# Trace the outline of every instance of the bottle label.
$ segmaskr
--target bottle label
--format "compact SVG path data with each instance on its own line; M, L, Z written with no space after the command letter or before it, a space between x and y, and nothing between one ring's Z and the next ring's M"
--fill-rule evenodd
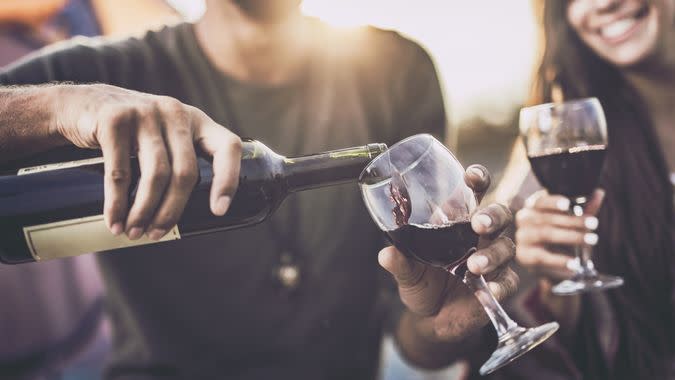
M164 241L181 239L178 225L171 230L159 241L154 241L145 236L137 240L129 240L125 234L114 236L106 226L103 215L97 215L88 217L74 219L27 227L23 229L27 244L34 259L38 261L75 256L83 254L156 243Z
M103 163L104 161L103 157L96 157L87 159L72 161L48 164L24 168L18 170L17 175L23 175L40 172L48 171L71 168L88 165L91 165Z

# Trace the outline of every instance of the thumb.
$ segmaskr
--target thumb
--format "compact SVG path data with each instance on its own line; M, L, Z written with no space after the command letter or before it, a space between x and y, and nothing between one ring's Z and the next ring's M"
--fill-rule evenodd
M379 264L386 270L393 275L400 288L410 288L415 286L421 279L424 273L424 264L408 258L395 247L391 246L383 249L379 252L378 259Z
M596 189L591 199L588 203L584 211L585 214L589 215L593 215L595 216L601 207L603 201L605 196L605 191L602 189Z

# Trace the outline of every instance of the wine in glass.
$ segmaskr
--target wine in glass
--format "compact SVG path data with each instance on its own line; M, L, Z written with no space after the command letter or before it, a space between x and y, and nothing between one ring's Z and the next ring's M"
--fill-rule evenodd
M556 103L550 103L524 108L520 112L520 129L533 172L543 187L550 193L563 195L570 199L570 215L583 216L584 207L598 185L604 161L607 144L606 122L602 106L596 97ZM552 293L560 295L570 295L595 290L614 288L623 285L623 278L598 273L591 259L592 247L587 244L575 247L575 258L571 266L575 272L572 278L563 281L552 287Z
M479 369L482 375L488 374L509 363L547 339L559 328L558 323L552 322L533 328L524 328L515 323L506 313L490 291L483 277L472 274L467 268L466 262L469 256L476 251L479 238L471 226L470 219L477 207L477 200L472 190L464 181L465 170L451 152L441 143L430 135L422 134L410 137L396 144L373 160L360 175L359 183L364 201L373 219L394 245L407 256L432 266L442 268L461 279L474 292L493 324L498 334L498 346L486 363Z

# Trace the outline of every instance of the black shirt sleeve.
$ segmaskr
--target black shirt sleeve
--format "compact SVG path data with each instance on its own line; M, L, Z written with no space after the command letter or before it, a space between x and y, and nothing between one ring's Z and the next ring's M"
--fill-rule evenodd
M66 83L80 84L105 83L121 87L132 88L135 81L139 81L149 63L139 49L139 40L135 39L108 41L102 38L85 38L81 37L52 45L37 51L3 69L0 73L0 85L6 86L19 85L36 85ZM14 170L18 168L52 162L75 160L100 156L100 150L82 149L72 146L65 146L5 165L1 170Z
M143 58L143 54L137 54L136 48L139 44L139 40L133 39L111 41L101 38L88 38L81 37L49 46L29 55L0 71L0 85L30 85L65 82L78 84L105 83L122 87L128 87L140 74L133 73L142 73L147 65Z

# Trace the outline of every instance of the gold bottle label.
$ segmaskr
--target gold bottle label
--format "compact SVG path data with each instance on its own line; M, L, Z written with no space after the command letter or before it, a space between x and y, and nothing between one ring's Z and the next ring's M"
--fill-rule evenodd
M154 241L145 236L137 240L131 240L125 235L114 236L106 226L103 215L97 215L88 217L74 219L33 226L24 227L23 229L28 247L34 259L38 261L75 256L83 254L156 243L164 241L176 240L181 238L178 226L173 227L160 241Z

